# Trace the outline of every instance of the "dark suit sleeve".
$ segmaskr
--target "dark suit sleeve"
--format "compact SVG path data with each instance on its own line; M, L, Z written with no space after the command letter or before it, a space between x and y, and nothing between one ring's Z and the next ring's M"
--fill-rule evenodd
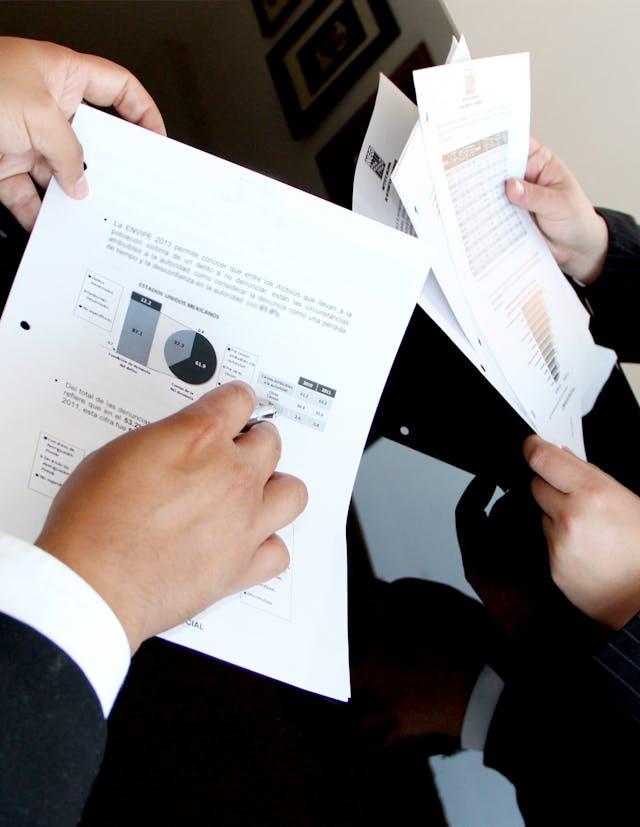
M527 827L590 824L627 825L636 824L638 819L637 779L640 768L640 727L614 700L592 660L573 658L568 648L566 657L549 660L541 655L533 657L527 665L507 682L493 718L485 747L485 763L508 777L515 786L519 805Z
M605 285L615 287L634 286L637 290L638 275L640 271L640 228L633 216L604 208L597 208L597 212L602 216L607 224L609 236L609 245L606 258L601 276L593 286L594 290Z
M0 826L5 827L66 827L77 824L102 758L106 737L106 724L98 698L81 670L62 649L28 626L0 613Z
M636 615L628 624L615 634L595 656L595 660L604 671L609 684L615 693L619 701L637 721L640 721L640 615Z
M632 216L602 208L597 208L597 212L606 220L609 234L609 246L602 273L594 284L582 289L581 293L586 297L593 311L591 330L597 342L615 349L621 361L640 361L640 337L637 332L637 318L640 295L640 229Z
M632 216L606 209L597 208L607 223L609 234L609 247L603 271L598 280L585 291L594 311L592 326L594 334L598 340L615 348L621 360L640 361L640 337L638 333L637 318L640 307L640 228ZM636 719L640 721L640 616L636 616L604 645L595 658L620 702Z

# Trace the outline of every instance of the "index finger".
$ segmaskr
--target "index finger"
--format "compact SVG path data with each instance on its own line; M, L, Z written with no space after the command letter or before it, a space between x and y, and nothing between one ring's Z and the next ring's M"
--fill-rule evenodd
M86 73L83 98L89 102L98 106L113 106L122 117L131 122L162 135L167 135L161 114L153 99L138 79L128 70L118 64L101 57L87 54L79 54L75 57L80 63L80 68Z
M536 150L530 153L527 162L525 172L525 180L535 183L538 179L545 166L552 160L552 153L549 148L542 144L538 144Z
M270 478L279 462L282 450L282 444L279 432L272 422L259 422L248 431L237 436L235 440L237 446L242 450L248 452L254 465L262 470L264 483Z
M202 424L203 430L208 431L211 424L215 423L215 432L233 439L237 436L245 425L256 407L256 396L250 385L240 381L233 381L224 384L204 395L196 402L183 409L176 416L183 420L196 420Z
M529 147L528 156L531 157L542 145L541 141L534 137L530 135Z
M542 439L535 434L526 439L523 445L523 453L527 462L535 473L559 491L566 494L571 493L581 486L589 467L588 464L571 453L560 448Z

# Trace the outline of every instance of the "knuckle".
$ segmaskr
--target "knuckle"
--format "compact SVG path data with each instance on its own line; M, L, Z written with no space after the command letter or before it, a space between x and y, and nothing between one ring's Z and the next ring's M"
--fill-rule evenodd
M290 564L290 554L287 546L285 542L278 534L273 534L267 542L268 546L268 576L273 577L285 571Z
M568 506L560 511L556 519L559 528L564 538L570 541L574 539L579 533L582 521L581 515L574 507Z
M307 487L303 481L296 477L290 477L290 496L298 514L300 514L307 507L309 496Z
M300 510L303 511L308 504L309 498L309 494L308 489L306 485L302 480L298 480L298 491Z
M270 443L270 446L274 453L279 457L282 451L282 441L280 433L277 427L272 422L261 422L256 426L254 426L258 434L260 434L261 438Z
M290 553L286 542L279 534L274 534L272 540L274 554L277 558L277 566L280 562L283 570L289 564L290 558Z
M203 413L199 414L195 411L190 411L188 415L182 415L179 420L186 426L186 430L188 434L188 441L192 448L196 449L218 441L222 438L223 434L222 421L217 417Z

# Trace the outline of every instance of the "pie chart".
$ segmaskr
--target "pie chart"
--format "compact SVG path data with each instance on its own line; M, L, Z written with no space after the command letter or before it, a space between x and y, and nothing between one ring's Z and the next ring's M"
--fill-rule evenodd
M192 330L180 330L167 338L164 348L164 355L170 371L179 379L187 384L198 385L209 381L214 375L217 365L217 359L215 351L211 343L202 335Z

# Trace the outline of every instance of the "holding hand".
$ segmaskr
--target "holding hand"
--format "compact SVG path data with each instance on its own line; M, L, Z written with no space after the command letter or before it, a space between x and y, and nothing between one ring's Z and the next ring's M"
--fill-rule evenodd
M588 198L578 182L563 162L549 149L531 137L530 150L524 181L509 179L506 183L506 195L512 203L532 213L558 264L565 273L578 279L585 284L591 283L599 276L603 266L608 246L608 231L604 219L596 213Z
M592 618L614 629L622 628L640 609L640 498L598 468L577 458L568 450L558 448L536 436L531 436L524 443L524 456L535 474L532 484L533 496L543 511L542 523L549 549L551 573L555 582L573 604Z
M0 202L8 208L25 229L31 231L40 206L40 200L34 182L45 188L53 174L65 192L73 198L83 198L88 191L83 169L83 151L69 123L83 99L98 106L113 106L124 118L161 134L166 134L161 115L153 100L140 83L128 70L106 59L80 53L51 43L0 36Z
M220 387L169 418L122 436L85 458L55 498L37 545L54 555L84 578L109 604L125 628L132 652L146 639L189 618L221 598L270 579L285 570L290 558L282 540L274 533L294 520L303 511L308 497L303 482L291 476L274 472L282 450L278 430L269 423L260 423L238 436L257 403L251 387L236 381Z

